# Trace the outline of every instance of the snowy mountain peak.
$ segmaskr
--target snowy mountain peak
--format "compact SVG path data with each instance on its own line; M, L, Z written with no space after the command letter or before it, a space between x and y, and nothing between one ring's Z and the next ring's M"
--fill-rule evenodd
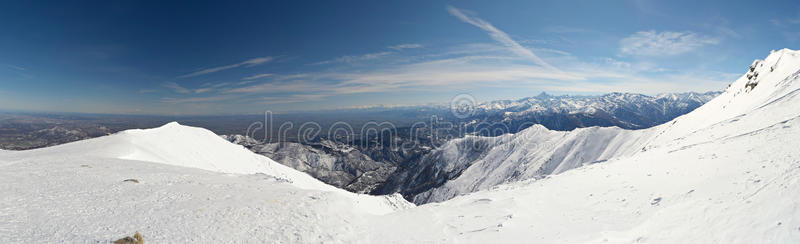
M162 126L163 127L176 127L183 126L176 121L173 121L171 122L170 122Z
M787 49L783 49L778 51L772 51L769 56L762 60L758 59L754 61L748 68L747 72L735 82L729 88L726 92L739 92L743 90L754 90L761 80L772 82L771 87L780 89L780 85L787 85L777 83L785 83L792 80L789 76L797 76L797 72L800 64L800 51Z
M150 129L134 129L122 131L112 135L45 148L10 153L9 161L32 156L38 156L62 158L66 155L78 155L82 157L104 160L122 160L146 162L200 169L222 173L233 174L264 174L278 180L300 188L330 191L342 191L334 187L323 183L306 174L287 167L261 155L255 154L242 146L231 143L209 130L203 128L181 125L175 121L159 127Z
M754 120L758 119L760 124L765 125L772 124L792 118L797 115L797 108L795 104L791 104L800 91L800 83L798 79L800 75L800 51L785 49L774 51L763 60L755 60L742 76L732 83L721 95L692 112L676 119L673 123L667 123L661 127L674 127L669 130L680 130L687 134L724 121L741 121L740 116L758 114L762 116L749 116L748 118Z
M330 242L342 238L352 240L349 225L362 222L368 217L390 213L413 206L398 195L372 196L355 194L325 184L304 173L294 170L225 140L206 129L182 125L173 122L157 128L129 130L103 137L34 150L0 152L0 192L5 196L0 202L0 241L12 243L60 242L73 243L107 243L132 230L141 231L151 243L165 243L177 240L188 242L213 243L226 239L245 240L257 237L281 243L308 242ZM209 234L208 227L224 229L225 234ZM82 230L61 231L62 226L76 226ZM253 232L236 232L249 227ZM307 235L298 240L297 232Z
M551 95L545 92L542 92L536 96L535 97L537 98L544 99L552 97Z

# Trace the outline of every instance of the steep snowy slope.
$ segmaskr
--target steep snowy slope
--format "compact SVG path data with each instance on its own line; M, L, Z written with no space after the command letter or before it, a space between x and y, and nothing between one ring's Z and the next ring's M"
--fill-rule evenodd
M800 138L800 118L766 126L762 130L745 131L740 135L694 146L684 145L657 148L620 160L614 160L571 170L545 179L516 182L462 196L440 203L433 203L385 216L370 231L375 233L367 240L388 243L415 243L426 242L449 243L738 243L800 243L800 183L800 154L796 138ZM742 129L735 126L724 129ZM419 219L426 219L421 225Z
M152 243L262 239L280 242L348 242L356 239L352 228L369 216L383 214L412 206L397 196L371 196L354 194L322 183L303 173L294 170L228 142L208 130L171 123L155 129L125 131L113 135L41 149L15 152L0 152L0 226L0 241L18 243L106 242L140 231Z
M642 130L625 130L617 128L586 128L565 132L550 131L540 126L535 126L515 134L496 138L478 137L451 141L412 166L412 173L396 177L389 180L396 187L395 191L412 198L418 204L445 200L461 194L489 188L502 183L540 177L596 162L619 157L626 157L651 148L680 143L687 143L687 136L697 134L691 143L707 143L739 131L719 131L716 127L727 121L736 121L745 128L756 128L765 124L772 124L798 116L797 105L793 105L791 99L798 95L798 85L791 81L797 78L800 67L800 58L797 51L785 49L773 53L763 61L756 61L748 72L736 81L721 95L694 111L662 125ZM438 187L421 192L416 189L429 189L431 184ZM754 82L759 82L755 88L751 88Z
M617 127L598 127L582 128L567 132L549 130L539 124L521 132L497 137L481 137L473 136L452 140L442 147L429 154L406 170L406 174L391 178L387 185L393 185L397 191L408 198L413 197L414 202L418 204L443 201L461 194L489 188L507 182L535 178L558 173L588 164L601 162L617 156L630 155L640 150L651 133L643 130L636 131L624 130Z
M612 158L606 162L570 170L544 179L513 182L459 197L440 203L434 203L382 217L384 221L372 229L375 233L370 240L395 240L399 242L533 242L552 243L577 242L734 243L800 243L800 177L800 107L800 51L782 50L773 53L763 61L756 61L748 73L736 81L719 97L693 112L661 126L637 134L621 135L629 140L641 140L644 149L635 153ZM414 224L411 220L425 218L430 225Z

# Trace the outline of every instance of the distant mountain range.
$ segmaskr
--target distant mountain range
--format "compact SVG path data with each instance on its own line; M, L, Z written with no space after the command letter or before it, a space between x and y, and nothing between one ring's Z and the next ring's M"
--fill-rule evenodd
M704 104L722 92L709 92L703 93L689 92L687 93L668 93L654 96L632 93L611 93L599 96L554 96L544 93L537 96L514 100L502 100L486 102L479 104L470 118L477 124L481 122L500 123L511 130L506 133L514 133L524 129L533 124L540 124L552 130L571 130L577 128L593 126L615 126L626 129L638 129L651 127L660 124L687 113ZM485 129L476 126L476 130Z
M462 130L452 129L448 130L402 127L394 134L379 134L372 137L359 137L346 141L322 137L310 142L285 142L260 144L255 140L239 135L222 136L228 140L246 146L252 151L269 157L283 164L307 173L329 184L355 192L378 194L402 193L410 201L418 194L439 186L448 180L458 176L460 169L443 170L436 168L451 149L462 140L466 140L488 146L499 138L479 136L499 136L518 132L538 124L543 129L562 131L594 126L614 126L626 129L637 129L651 127L692 111L717 96L721 92L691 93L671 93L652 96L630 93L613 93L597 96L554 96L543 93L537 96L515 100L501 100L475 104L470 116L459 118L453 116L450 111L434 105L418 108L457 126ZM468 158L480 156L482 152L470 151L473 155L461 155ZM479 135L456 140L467 135ZM391 147L393 143L402 147ZM365 139L372 143L363 143Z

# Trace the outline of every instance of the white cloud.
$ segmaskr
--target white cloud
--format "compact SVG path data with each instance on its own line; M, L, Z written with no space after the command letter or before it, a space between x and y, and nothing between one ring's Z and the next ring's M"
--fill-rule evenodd
M272 61L275 58L271 57L262 57L258 58L250 59L239 63L228 65L211 68L198 71L183 75L182 75L177 78L185 78L198 76L216 72L229 69L235 68L243 66L248 67L265 63Z
M218 93L204 91L173 87L178 92L190 93L197 97L181 98L163 98L164 103L207 103L224 101L239 104L282 104L351 96L355 94L458 90L463 89L472 90L485 88L526 89L541 91L594 93L618 91L653 93L702 89L719 90L729 81L725 78L706 76L682 72L658 72L665 70L655 64L638 61L620 60L609 58L595 58L586 62L564 51L523 46L489 23L461 10L448 7L449 13L460 20L485 30L495 42L465 45L445 49L440 52L409 56L399 51L389 51L351 56L344 56L320 63L341 63L341 68L296 74L257 74L245 77L229 86L219 88ZM658 33L653 31L637 33L627 39L634 41L647 41L636 48L637 53L657 53L686 52L699 46L717 43L716 39L702 37L690 32L683 33L669 32ZM364 61L376 60L393 54L390 64ZM353 62L364 62L367 66L350 67ZM386 48L392 50L402 50L403 44ZM546 55L548 63L541 59L534 52ZM549 63L554 64L562 69L557 69Z
M243 78L243 80L253 80L262 78L271 76L274 74L265 73L267 74L259 74L246 77Z
M327 72L276 75L268 82L258 81L254 84L239 85L221 89L219 94L197 94L198 97L162 99L166 103L185 103L194 104L226 101L239 104L268 104L272 105L303 102L310 100L320 100L329 97L345 97L357 94L391 92L443 91L455 89L476 89L489 87L507 89L524 89L571 93L597 93L618 91L648 93L653 94L665 92L720 90L730 81L729 77L700 74L683 72L652 72L659 68L647 63L631 63L610 58L599 58L587 63L574 56L565 56L552 59L564 68L564 72L554 72L534 64L519 64L514 62L521 57L514 57L510 60L476 51L475 53L426 61L387 66L376 69L347 72L339 70Z
M334 95L412 90L438 88L479 86L486 85L490 86L512 84L537 80L559 81L580 80L584 77L560 72L553 72L547 69L534 65L524 65L510 63L507 57L497 56L460 56L429 61L388 66L384 68L361 72L328 72L294 75L287 75L292 79L279 77L270 82L229 89L224 93L247 93L251 94L266 93L289 93L298 92Z
M504 45L516 54L529 59L541 66L552 70L559 71L559 70L540 58L529 49L524 47L512 39L509 35L493 26L492 24L482 19L476 17L452 6L448 6L447 11L452 15L463 21L479 28L487 32L490 36L490 37Z
M719 39L711 37L703 36L698 35L692 32L657 32L653 30L638 32L620 41L620 52L627 55L642 56L670 56L685 53L706 45L714 45L719 43Z
M195 89L194 92L197 93L203 93L208 92L214 89L210 88L198 88L200 89Z
M10 68L15 69L21 71L25 71L26 69L22 67L14 65L6 65Z
M174 98L168 97L162 98L162 102L167 103L173 104L192 103L215 102L219 101L232 99L234 97L226 96L211 96L209 97L200 97L178 98Z
M398 44L400 45L396 45L387 47L387 48L400 51L400 50L407 49L411 49L420 48L423 46L419 44Z
M260 102L263 104L268 105L280 104L295 103L301 102L318 101L328 96L324 94L294 94L289 96L283 97L277 97L267 96L262 98Z
M327 86L310 82L300 81L294 81L292 82L283 82L265 83L235 88L228 90L222 92L224 93L284 93L314 91L318 91Z
M547 48L530 48L540 53L550 53L558 55L566 56L570 56L572 55L571 53L560 50Z
M800 24L800 16L792 18L774 19L770 19L770 22L774 25L780 27L784 27L784 26Z
M392 54L392 52L384 51L385 52L370 53L362 55L354 56L349 56L351 55L339 57L334 59L320 62L314 64L318 65L319 64L344 63L351 64L349 63L354 63L358 62L378 59Z
M594 32L596 31L581 28L571 27L557 25L555 26L550 26L543 29L543 31L553 33L565 34L568 33L583 33Z
M627 62L616 60L612 58L605 58L604 61L608 64L613 66L614 67L624 69L629 69L631 68L631 64Z
M222 82L220 83L215 83L217 84L210 83L206 83L202 86L205 87L214 89L230 85L230 82Z
M191 93L191 91L189 89L185 88L174 82L165 82L161 85L172 90L177 93L183 93L183 94L187 93Z

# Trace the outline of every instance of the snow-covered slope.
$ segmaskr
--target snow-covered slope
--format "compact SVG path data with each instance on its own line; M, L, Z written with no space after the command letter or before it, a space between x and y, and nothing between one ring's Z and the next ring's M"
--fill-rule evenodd
M354 240L353 225L372 215L384 214L412 206L398 196L373 196L354 194L325 184L315 179L227 141L207 130L172 123L153 129L124 131L113 135L41 149L14 152L6 151L0 152L0 225L0 239L4 242L36 243L91 242L114 240L137 231L143 232L147 240L154 243L261 239L282 242L317 242Z
M497 137L481 137L473 136L452 140L442 147L427 155L421 160L412 165L407 174L392 178L396 191L407 197L413 197L414 202L418 204L443 201L462 194L490 188L503 183L546 176L559 173L588 164L601 162L612 158L635 153L640 150L652 133L645 130L634 131L621 129L617 127L598 127L582 128L567 132L549 130L542 125L535 125L521 132ZM428 189L424 191L414 191L417 189ZM437 186L431 189L430 185Z
M630 243L635 242L676 243L800 243L800 177L800 106L800 52L785 49L773 53L763 61L757 61L748 73L736 81L719 97L693 112L660 126L639 132L621 131L608 143L611 150L623 153L604 162L574 169L542 179L512 182L442 202L429 204L383 217L386 223L374 227L373 241L392 239L402 242L539 242L543 243L592 242ZM642 145L633 148L643 149L629 155L627 150L616 151L617 140ZM431 225L412 224L412 219L426 218ZM563 135L568 136L586 132L576 131ZM513 154L521 150L517 148L505 152ZM471 180L480 183L494 178ZM485 172L494 170L483 165Z
M331 190L335 188L320 182L307 175L277 163L268 158L253 153L241 146L230 143L208 130L201 128L185 126L172 122L161 127L152 129L144 129L126 130L110 136L96 138L74 143L70 143L48 148L24 151L12 155L12 158L23 158L28 156L49 157L56 157L68 159L77 158L110 158L159 163L207 170L224 173L245 174L261 173L277 177L291 182L296 186L310 189Z
M728 122L735 122L745 130L749 128L755 129L789 119L798 115L797 101L792 100L798 93L798 84L792 80L797 79L800 60L797 51L785 49L771 54L766 60L754 62L752 70L738 79L721 95L694 111L662 125L642 130L625 130L618 128L602 128L598 127L582 128L567 132L550 131L541 126L534 126L518 133L494 138L478 137L459 139L451 141L441 148L431 153L411 167L410 173L390 179L396 190L413 199L417 204L447 200L457 195L489 188L503 183L546 176L581 166L614 158L625 157L653 148L676 144L712 142L716 139L732 136L742 130L729 130L723 131L717 128ZM757 81L759 85L752 89L747 85ZM420 193L417 189L429 189L432 185L437 187ZM694 141L686 139L689 135Z
M516 182L462 196L440 203L434 203L381 217L383 221L372 228L371 241L396 240L398 244L403 242L514 243L704 243L800 243L800 183L800 154L796 138L800 138L800 120L793 119L784 123L774 124L758 131L695 146L662 147L619 160L614 160L571 170L546 179ZM425 218L425 224L413 221Z

